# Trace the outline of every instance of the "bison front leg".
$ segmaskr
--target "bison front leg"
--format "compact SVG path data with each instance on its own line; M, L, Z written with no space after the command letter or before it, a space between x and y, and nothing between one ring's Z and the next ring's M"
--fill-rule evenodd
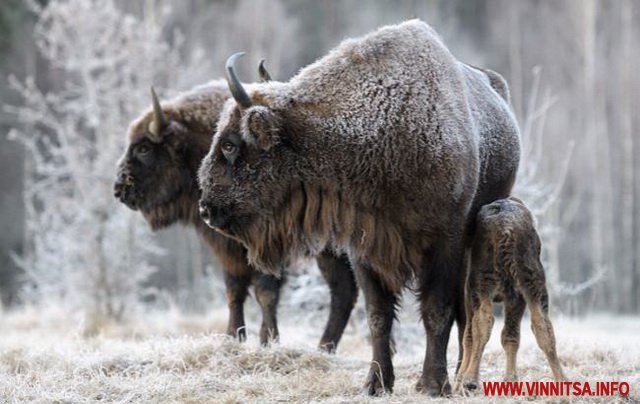
M353 271L346 256L342 255L339 257L329 250L324 250L317 258L318 266L330 289L331 301L329 317L322 337L319 344L319 348L333 354L336 350L357 299L358 291Z
M393 392L394 374L392 360L392 352L391 339L392 327L395 316L395 308L398 301L397 294L391 292L383 286L379 278L369 266L357 263L354 267L358 283L364 294L368 319L368 323L372 339L373 357L365 385L368 394L378 396L386 392Z
M265 274L255 271L252 280L255 291L256 299L261 308L262 314L262 323L260 331L260 343L264 346L268 345L270 341L278 341L279 337L279 333L277 323L277 307L279 300L280 290L283 280L271 275Z
M244 318L244 303L248 294L248 290L251 280L251 276L240 276L234 275L228 272L224 272L224 278L226 289L226 294L229 313L229 317L227 329L227 334L237 339L241 342L246 341L246 330Z

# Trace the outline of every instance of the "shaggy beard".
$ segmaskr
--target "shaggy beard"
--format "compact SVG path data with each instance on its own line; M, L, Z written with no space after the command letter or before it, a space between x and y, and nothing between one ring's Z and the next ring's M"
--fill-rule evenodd
M188 194L184 193L175 197L164 203L159 204L143 211L142 212L145 219L150 225L153 231L165 228L179 221L186 223L198 223L200 220L197 205L197 201Z
M248 262L264 272L279 276L284 268L301 258L317 255L329 245L340 253L346 252L352 261L365 260L391 290L398 291L412 279L416 269L420 266L421 256L416 253L409 253L399 231L385 220L363 210L357 209L354 200L337 191L335 187L300 184L291 190L290 195L280 209L272 216L260 215L251 224L238 230L237 235L248 251Z

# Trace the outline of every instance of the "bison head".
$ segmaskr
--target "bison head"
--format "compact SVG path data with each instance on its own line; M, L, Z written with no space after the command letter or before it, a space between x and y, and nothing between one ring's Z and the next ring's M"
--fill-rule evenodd
M212 135L203 133L198 136L194 131L209 131L213 128L198 128L186 123L179 108L168 106L162 108L153 88L151 90L153 109L131 124L128 135L129 144L125 153L118 165L117 178L114 187L114 196L133 210L140 210L154 229L167 226L178 220L188 221L191 215L197 217L197 192L196 173L198 164L208 148Z
M284 126L281 112L270 108L268 101L256 93L253 98L248 95L234 72L234 65L237 58L244 54L235 54L228 59L226 66L226 76L233 99L228 101L220 117L218 128L211 148L201 165L198 176L201 189L200 212L202 219L210 226L247 244L249 233L269 239L264 223L282 210L284 204L290 202L292 186L296 184L297 173L296 152L288 140L291 135ZM281 249L284 243L275 242ZM274 244L269 248L277 248Z

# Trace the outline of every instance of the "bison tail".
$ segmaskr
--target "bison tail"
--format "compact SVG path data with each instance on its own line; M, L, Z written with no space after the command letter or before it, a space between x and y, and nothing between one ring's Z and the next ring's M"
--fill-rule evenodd
M488 76L491 85L494 90L508 103L510 103L510 94L508 86L506 80L498 73L489 69L482 69L484 73Z
M491 87L508 103L510 103L510 94L507 82L500 74L492 70L484 68L479 67L465 63L468 66L479 71L484 73L488 78L490 82Z

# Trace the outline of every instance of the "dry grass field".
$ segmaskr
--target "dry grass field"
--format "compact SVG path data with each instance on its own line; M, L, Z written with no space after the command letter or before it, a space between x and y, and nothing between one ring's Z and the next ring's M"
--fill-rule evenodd
M357 402L418 402L427 399L413 389L419 373L425 345L422 328L415 316L415 306L408 303L400 314L401 320L396 328L397 354L395 358L396 380L395 394L376 399L365 396L361 388L368 367L369 349L362 307L357 309L336 355L327 355L316 350L314 345L321 333L324 311L303 315L286 298L281 311L281 342L268 348L259 347L257 341L258 317L254 307L249 312L248 343L240 344L221 334L226 320L225 310L219 309L201 317L186 317L175 312L151 313L127 324L113 325L105 324L101 333L92 337L83 336L82 320L54 308L2 314L0 321L0 397L2 402L50 402L65 403L88 402L181 402L187 403L294 402L348 403ZM570 402L636 402L640 396L640 317L596 317L581 319L555 318L559 352L569 378L576 381L627 381L631 387L631 398L571 398ZM550 371L534 340L525 317L519 361L521 380L550 380ZM499 342L500 319L497 319L481 372L483 380L501 380L504 359ZM457 396L433 402L537 402L537 398L488 398L480 392L467 397ZM457 343L452 341L449 352L450 374L454 371ZM540 397L540 401L547 402L550 398Z

